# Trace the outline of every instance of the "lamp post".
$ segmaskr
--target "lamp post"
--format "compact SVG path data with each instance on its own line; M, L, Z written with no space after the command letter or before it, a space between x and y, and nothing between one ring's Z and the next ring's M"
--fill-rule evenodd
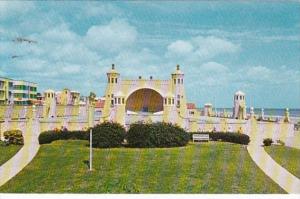
M90 151L89 166L89 170L92 171L92 128L90 128Z
M88 107L88 113L89 111L88 118L88 123L90 130L90 149L89 153L90 151L89 164L89 170L92 171L92 157L93 159L92 154L92 128L94 125L94 107L91 103Z

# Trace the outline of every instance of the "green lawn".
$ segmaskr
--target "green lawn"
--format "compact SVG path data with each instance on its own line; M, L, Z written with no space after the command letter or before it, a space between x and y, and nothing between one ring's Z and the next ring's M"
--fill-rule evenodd
M87 163L89 155L88 141L69 141L57 141L47 145L42 145L37 157L18 175L6 184L0 188L0 192L12 192L16 193L23 192L50 193L125 193L135 192L146 193L286 193L282 189L264 174L255 164L250 158L245 146L227 143L215 142L196 144L191 144L186 147L177 148L137 149L124 148L108 149L94 149L94 171L89 173Z
M299 178L300 178L300 149L297 149L284 146L276 146L273 145L269 147L265 147L265 149L273 159L283 167L293 174Z
M22 146L18 145L13 145L5 146L3 142L0 141L0 166L10 159L12 157L19 151Z

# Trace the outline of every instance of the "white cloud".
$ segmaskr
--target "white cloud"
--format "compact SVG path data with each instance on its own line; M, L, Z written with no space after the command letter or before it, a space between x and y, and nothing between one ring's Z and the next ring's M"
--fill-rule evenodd
M229 71L228 67L225 66L219 63L215 62L209 62L202 64L200 67L200 72L205 72L214 74L219 73L225 73Z
M93 2L87 1L82 8L81 6L81 10L84 11L79 15L86 17L94 17L105 16L118 17L122 15L123 13L123 11L114 5L103 2L102 1L100 5L99 2Z
M136 39L138 34L135 27L131 25L126 21L125 20L115 19L117 20L112 20L109 24L103 25L93 26L89 28L84 39L88 46L96 50L112 52L114 52L122 50L131 46L136 42Z
M187 41L179 40L176 41L170 44L167 48L169 53L172 54L181 55L179 56L183 55L187 55L187 54L192 52L193 51L193 47L191 43Z
M5 19L14 16L19 16L28 12L34 9L35 7L33 2L27 2L29 1L24 2L16 1L0 1L0 19Z
M213 36L209 36L205 37L201 36L198 36L185 41L183 40L178 40L168 45L167 50L166 57L177 59L183 57L182 62L195 63L207 60L223 54L230 54L238 52L240 49L240 45L230 42L229 40Z
M62 72L68 74L78 74L81 70L81 66L79 65L69 65L67 66L63 66L62 68Z

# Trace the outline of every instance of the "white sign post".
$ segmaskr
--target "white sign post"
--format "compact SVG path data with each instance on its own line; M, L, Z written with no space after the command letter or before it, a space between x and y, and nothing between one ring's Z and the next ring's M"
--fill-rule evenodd
M92 128L90 128L90 157L89 164L90 162L89 166L89 170L92 171Z
M90 150L89 165L89 170L92 171L92 157L93 159L92 154L92 129L94 125L94 109L93 105L89 105L89 109L88 112L89 110L88 119L88 123L90 130Z

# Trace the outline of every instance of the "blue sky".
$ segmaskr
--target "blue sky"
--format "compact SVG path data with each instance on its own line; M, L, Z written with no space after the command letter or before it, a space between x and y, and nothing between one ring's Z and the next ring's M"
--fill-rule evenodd
M199 1L182 2L178 1L153 2L149 3L145 1L119 2L83 2L79 1L47 2L10 2L0 1L0 76L33 81L39 83L39 92L49 88L60 90L66 87L80 92L86 96L91 90L100 95L104 94L106 83L106 74L112 63L116 64L118 70L124 78L136 78L140 75L147 78L151 75L155 78L168 79L175 68L176 64L180 64L182 70L185 74L185 85L187 97L190 102L194 102L201 108L205 102L210 102L219 107L232 107L234 91L241 90L245 92L248 106L261 107L279 107L300 108L300 1L279 2L269 1L264 3L246 1L236 2L215 1L211 2ZM24 37L37 41L37 44L19 43L11 41L17 37ZM14 55L20 56L12 59Z

